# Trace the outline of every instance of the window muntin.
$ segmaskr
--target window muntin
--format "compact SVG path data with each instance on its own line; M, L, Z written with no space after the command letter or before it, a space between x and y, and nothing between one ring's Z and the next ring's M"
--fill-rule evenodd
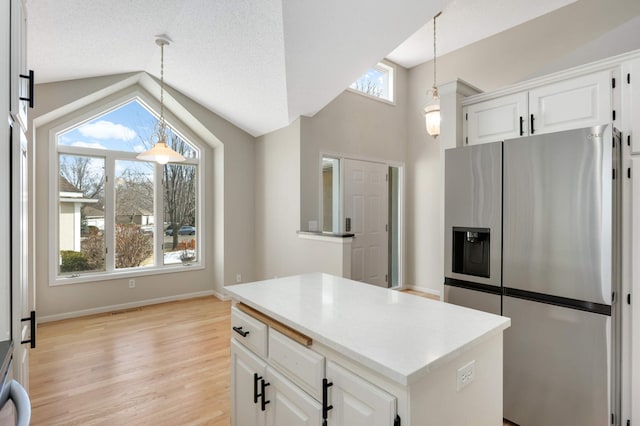
M384 63L378 63L377 65L371 68L348 87L351 89L366 95L376 98L383 99L390 102L394 102L394 68L391 66Z
M200 151L168 123L168 144L186 158L185 163L162 165L136 160L137 153L150 148L154 140L152 136L158 116L137 98L93 118L66 129L55 135L58 157L57 173L60 180L70 168L71 162L86 158L100 162L103 182L102 190L95 199L83 200L79 205L82 209L79 214L83 234L80 243L72 247L76 257L87 257L87 252L82 247L90 243L95 252L102 252L101 267L77 268L74 272L62 267L61 251L64 242L62 236L66 231L63 227L60 207L63 198L62 187L59 182L56 199L58 212L56 252L59 259L55 280L99 275L120 272L152 271L183 263L181 256L184 252L192 257L188 263L200 262L195 255L200 230L196 222L199 215L200 205L198 188L200 184L199 164ZM185 191L185 185L166 188L164 175L176 168L189 171L191 192L183 198L190 204L182 209L189 212L187 221L179 226L191 226L193 231L185 235L180 231L176 242L164 234L168 224L164 221L165 200L172 197L173 191ZM92 214L82 214L86 210Z

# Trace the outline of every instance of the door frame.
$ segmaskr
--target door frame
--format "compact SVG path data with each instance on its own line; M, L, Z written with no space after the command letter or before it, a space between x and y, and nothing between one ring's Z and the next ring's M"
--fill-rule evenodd
M388 167L393 167L398 169L398 204L397 208L398 214L398 256L397 260L398 264L398 281L397 285L388 288L400 289L404 289L405 253L405 186L406 166L404 162L385 160L373 157L348 154L331 151L320 151L317 161L318 173L318 224L320 230L324 229L323 206L323 185L322 174L323 158L330 158L340 160L340 177L341 179L340 186L338 215L341 219L344 213L343 198L344 186L343 182L344 170L344 163L342 160L346 159L384 164ZM339 223L339 232L345 232L344 224L340 218ZM391 203L391 197L388 202Z

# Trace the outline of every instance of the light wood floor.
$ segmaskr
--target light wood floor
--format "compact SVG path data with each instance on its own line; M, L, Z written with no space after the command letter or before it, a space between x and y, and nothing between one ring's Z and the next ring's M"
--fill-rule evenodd
M31 351L30 395L32 404L32 425L203 425L228 426L230 409L229 341L230 337L230 302L222 302L213 297L208 297L146 307L129 311L80 318L38 325L38 348ZM429 295L411 290L409 293L434 298Z
M230 327L230 302L222 302L213 297L209 297L146 307L125 312L80 318L38 325L38 348L31 351L30 368L30 394L32 405L32 425L189 425L229 425L230 399L229 353Z

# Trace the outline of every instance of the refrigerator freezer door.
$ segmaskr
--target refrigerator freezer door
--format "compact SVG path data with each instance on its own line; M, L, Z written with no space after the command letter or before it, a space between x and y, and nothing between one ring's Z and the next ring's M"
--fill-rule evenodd
M445 302L498 315L501 315L501 298L500 294L495 294L479 291L462 288L453 286L445 285L445 296L444 298Z
M500 287L501 283L501 217L502 183L502 142L449 149L445 153L445 276L461 280L496 286ZM453 227L466 228L484 228L490 231L489 270L489 277L469 275L453 272Z
M503 301L504 315L511 318L512 326L504 334L504 418L523 426L534 425L599 426L609 424L610 409L608 388L611 357L609 349L611 345L610 325L611 317L597 314L504 296Z
M611 303L612 249L612 162L611 131L602 126L575 130L504 141L503 258L503 287L511 288L607 305Z

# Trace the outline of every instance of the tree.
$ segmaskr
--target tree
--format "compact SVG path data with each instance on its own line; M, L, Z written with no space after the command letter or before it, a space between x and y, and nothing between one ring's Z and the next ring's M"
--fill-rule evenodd
M173 234L172 248L175 250L178 246L178 231L181 226L189 224L194 225L195 221L196 201L195 197L196 193L196 167L192 165L170 164L165 164L163 174L165 217L168 218ZM171 145L174 150L184 155L192 150L188 144L176 135L171 132Z
M128 223L135 224L135 217L141 215L149 215L153 213L154 195L154 188L152 180L149 178L149 174L139 169L127 168L117 177L115 190L116 200L116 220L120 222L126 219Z
M103 200L104 194L104 162L102 159L71 155L60 155L60 174L70 183L76 188L82 192L85 198Z

